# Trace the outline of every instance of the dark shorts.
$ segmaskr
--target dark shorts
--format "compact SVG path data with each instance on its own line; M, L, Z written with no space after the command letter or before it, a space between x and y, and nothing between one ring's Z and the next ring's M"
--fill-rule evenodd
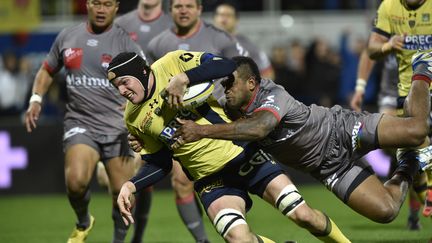
M109 159L117 157L122 157L129 156L133 158L134 154L128 144L127 133L124 133L116 135L111 135L97 134L92 132L85 126L76 122L72 121L64 121L63 148L65 152L70 146L77 144L84 144L89 146L93 148L98 152L100 156L100 160L106 163Z
M250 159L245 162L245 155L243 152L227 164L221 171L201 179L195 182L194 186L206 211L212 202L221 197L227 195L235 195L243 198L246 203L246 210L249 210L252 206L252 201L248 194L251 193L262 197L263 194L269 182L279 175L283 173L282 169L278 164L273 161L271 157L260 150Z
M320 181L340 199L345 202L347 202L352 191L367 178L374 173L370 165L366 162L359 159L369 152L378 148L377 131L378 124L383 114L356 113L346 110L338 112L336 116L336 122L330 137L328 149L320 165L310 173Z

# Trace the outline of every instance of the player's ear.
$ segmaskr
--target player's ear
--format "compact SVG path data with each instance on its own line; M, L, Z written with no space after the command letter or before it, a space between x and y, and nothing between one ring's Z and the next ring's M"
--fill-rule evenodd
M249 90L251 91L255 90L256 86L257 86L257 82L255 81L255 77L251 76L246 82L246 84Z

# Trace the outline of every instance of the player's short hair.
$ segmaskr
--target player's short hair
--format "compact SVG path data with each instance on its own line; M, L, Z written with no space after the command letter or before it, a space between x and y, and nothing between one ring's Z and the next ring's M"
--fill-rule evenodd
M236 63L237 69L236 69L240 78L245 80L251 77L251 76L254 77L255 81L258 83L262 82L261 81L261 77L259 69L257 65L253 59L249 57L241 56L237 56L232 58L232 60Z
M221 6L226 6L232 8L234 11L234 16L237 20L239 17L239 13L237 8L233 3L227 2L226 2L219 4L216 8L216 9L213 14L216 15L217 9L218 8Z
M201 6L202 5L202 1L200 0L195 0L195 1L197 5L197 6ZM170 8L172 7L174 0L169 0L169 4Z

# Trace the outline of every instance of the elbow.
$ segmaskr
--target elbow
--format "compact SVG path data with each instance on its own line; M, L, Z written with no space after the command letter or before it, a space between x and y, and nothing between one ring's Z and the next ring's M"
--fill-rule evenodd
M370 59L374 60L379 59L380 56L379 53L376 52L369 48L367 49L367 53Z

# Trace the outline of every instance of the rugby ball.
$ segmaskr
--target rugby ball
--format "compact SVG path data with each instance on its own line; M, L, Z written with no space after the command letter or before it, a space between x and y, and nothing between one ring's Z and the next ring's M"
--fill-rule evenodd
M214 85L213 82L205 82L198 84L188 87L183 97L183 107L187 109L193 109L201 105L207 101L207 100L211 95L214 89Z

